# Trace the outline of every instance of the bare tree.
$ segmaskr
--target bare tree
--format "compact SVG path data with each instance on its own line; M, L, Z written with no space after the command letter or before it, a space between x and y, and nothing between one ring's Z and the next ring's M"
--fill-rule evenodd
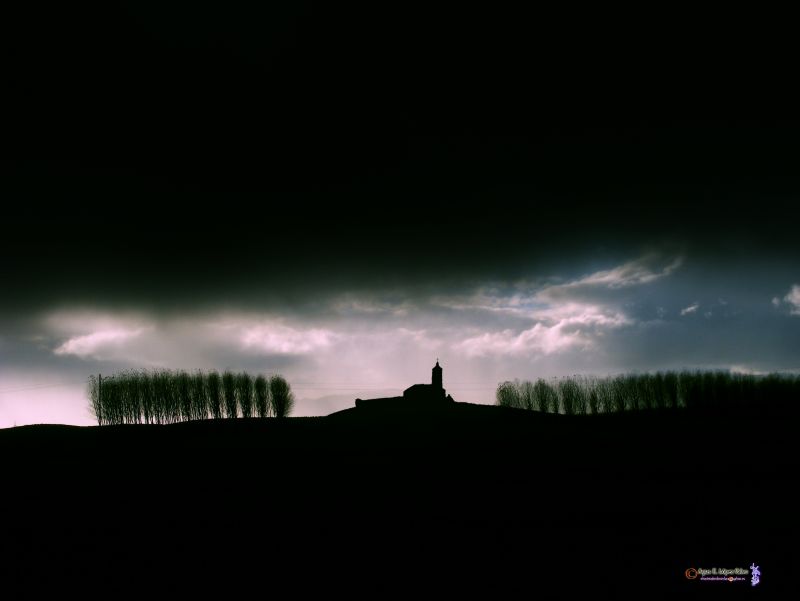
M294 405L294 396L287 381L281 376L276 375L270 378L269 383L271 402L274 416L279 418L286 417L291 413Z

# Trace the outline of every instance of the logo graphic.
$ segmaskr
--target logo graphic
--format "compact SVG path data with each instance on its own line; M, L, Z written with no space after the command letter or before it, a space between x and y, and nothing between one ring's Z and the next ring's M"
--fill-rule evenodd
M754 586L760 582L760 568L753 563L751 568L743 567L690 567L684 571L685 578L689 580L697 580L705 582L726 582L730 583L739 582L745 582L748 574L752 575L751 585Z

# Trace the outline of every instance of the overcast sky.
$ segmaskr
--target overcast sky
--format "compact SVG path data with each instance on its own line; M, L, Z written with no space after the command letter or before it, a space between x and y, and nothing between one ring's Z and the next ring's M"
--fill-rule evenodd
M354 398L395 394L413 383L426 382L437 357L444 368L444 385L456 400L492 403L497 383L505 379L685 368L800 371L800 244L798 240L798 124L782 118L782 107L797 106L781 83L780 48L737 51L699 32L684 32L677 46L671 27L619 31L554 13L516 18L503 14L371 14L298 4L296 9L251 8L221 12L201 4L173 13L121 4L102 16L67 9L24 33L16 47L13 120L2 165L3 228L0 309L0 427L41 422L91 424L84 388L88 375L130 368L238 369L285 375L298 395L298 415L324 414L351 405Z

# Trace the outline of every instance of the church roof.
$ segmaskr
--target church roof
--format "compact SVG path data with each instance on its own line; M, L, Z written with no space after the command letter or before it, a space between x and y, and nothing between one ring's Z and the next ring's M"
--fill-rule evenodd
M431 388L434 386L431 384L415 384L405 389L406 391L415 390L426 389Z

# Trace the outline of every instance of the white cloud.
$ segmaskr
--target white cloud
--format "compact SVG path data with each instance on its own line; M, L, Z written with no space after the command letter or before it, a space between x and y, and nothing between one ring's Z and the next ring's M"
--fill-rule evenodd
M121 353L129 349L131 344L141 338L143 333L154 329L153 324L141 315L127 313L115 314L83 310L85 311L64 311L52 313L45 317L43 324L51 339L61 341L53 350L54 355L73 356L103 360L119 357ZM49 338L42 336L42 340Z
M58 355L73 355L84 358L89 357L99 358L98 354L104 351L118 349L126 342L142 334L143 328L131 329L116 328L116 329L102 330L83 335L71 337L55 349L54 353Z
M590 343L579 331L568 333L564 332L560 326L549 327L537 322L532 328L516 333L509 329L498 332L486 333L469 338L454 346L454 350L462 352L470 357L493 355L505 355L550 354L578 346L584 346Z
M680 315L683 316L694 313L698 310L700 306L699 303L693 303L680 311Z
M531 315L538 320L533 326L518 332L510 329L473 336L454 346L455 350L460 351L471 357L491 355L549 355L574 349L585 350L593 348L595 336L602 335L602 330L630 325L634 322L624 314L599 307L575 303L535 311Z
M766 375L767 372L756 369L746 365L732 365L728 368L730 372L735 374L752 375Z
M610 270L600 271L578 280L573 284L578 285L587 284L600 285L612 288L617 288L650 283L656 280L669 275L682 264L683 259L678 257L659 269L655 265L659 260L658 255L647 255L619 266Z
M783 298L773 297L771 302L774 307L778 308L783 304L788 304L791 315L800 315L800 285L794 284Z
M409 352L436 353L450 349L471 357L490 354L534 357L593 348L606 331L635 324L618 295L602 292L648 284L671 274L683 260L651 254L556 285L543 280L482 287L464 296L432 297L425 303L412 303L399 292L370 298L347 295L332 299L327 312L347 319L334 323L319 316L314 323L272 314L223 313L215 315L155 318L127 313L67 312L50 315L48 323L56 354L106 360L113 359L137 364L172 365L177 357L186 364L211 364L220 353L245 362L262 355L282 355L331 359L340 355L351 356L390 352L383 347L408 348ZM437 327L442 315L427 313L426 309L448 309L447 327Z
M648 255L610 269L596 272L562 284L518 284L512 287L484 287L471 296L453 299L441 298L433 299L434 304L458 311L482 311L492 315L504 314L518 322L510 327L508 322L492 329L474 334L453 346L454 350L462 352L468 356L503 355L543 356L573 350L587 350L593 348L596 342L606 331L635 324L636 320L627 315L617 299L606 294L597 294L598 291L628 288L648 284L671 274L683 262L680 257L665 261L657 255Z
M786 295L782 300L791 306L790 313L793 315L800 315L800 285L795 284Z
M305 329L288 326L278 323L262 324L246 327L241 331L239 339L245 349L250 349L265 353L288 354L305 354L329 347L337 336L328 329L317 328Z
M402 337L411 341L416 345L421 348L428 350L436 349L439 345L439 340L434 336L430 335L426 329L417 329L399 328L395 330L395 336Z
M579 303L575 302L556 305L545 308L531 310L529 314L532 318L545 321L557 326L589 326L618 327L632 324L633 320L620 311L597 304Z
M579 290L590 288L619 289L651 283L671 274L683 264L683 257L677 257L664 264L664 259L658 254L649 254L627 262L611 269L599 271L565 283L546 287L539 292L539 296L543 298L557 298Z
M470 295L452 297L436 296L431 299L431 304L457 311L477 310L522 317L530 317L537 312L567 303L595 306L610 302L614 296L618 300L619 294L609 294L609 291L619 291L654 282L671 274L683 264L683 257L665 259L656 254L650 254L627 262L611 269L598 271L564 283L556 283L521 281L511 285L483 286Z

